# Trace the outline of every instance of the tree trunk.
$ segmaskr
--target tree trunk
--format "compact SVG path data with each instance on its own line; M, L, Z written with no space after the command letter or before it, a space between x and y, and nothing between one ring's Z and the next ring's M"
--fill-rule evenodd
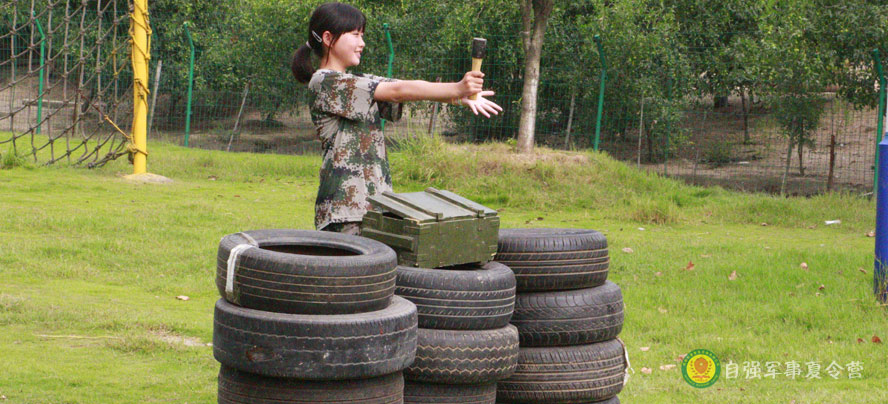
M791 137L788 138L788 147L786 157L786 162L782 181L781 186L780 195L786 195L785 190L786 192L786 183L788 175L790 169L792 152L793 146L793 142Z
M800 138L797 145L797 149L799 160L799 170L800 176L804 176L803 154L804 144L803 139L805 128L803 124L801 129L802 129L799 133Z
M521 5L523 29L522 36L525 54L524 84L522 92L521 113L517 141L518 151L522 153L530 153L534 145L534 138L537 97L539 83L541 50L548 19L554 4L554 0L521 0Z
M571 91L571 97L569 113L566 131L565 138L565 142L564 149L570 149L570 139L572 126L572 122L575 108L576 94L576 90Z
M743 118L743 130L744 132L743 143L746 144L750 143L750 140L748 122L749 112L751 100L747 101L747 96L745 91L741 91L742 112Z

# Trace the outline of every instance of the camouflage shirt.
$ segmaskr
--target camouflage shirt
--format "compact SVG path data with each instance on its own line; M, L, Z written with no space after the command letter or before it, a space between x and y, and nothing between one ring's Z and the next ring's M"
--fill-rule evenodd
M308 85L310 92L310 114L322 144L323 161L320 170L320 183L315 206L315 225L318 230L332 223L359 222L370 207L368 197L393 189L381 123L381 118L394 121L400 119L402 105L373 100L375 89L380 82L396 80L371 75L343 73L326 69L320 69L314 73Z

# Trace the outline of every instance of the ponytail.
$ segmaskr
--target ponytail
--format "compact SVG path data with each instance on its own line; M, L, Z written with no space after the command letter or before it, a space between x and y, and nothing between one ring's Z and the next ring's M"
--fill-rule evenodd
M310 80L315 71L311 61L311 56L313 49L306 43L299 47L293 54L291 62L291 69L294 76L299 83L307 84Z
M310 18L308 41L297 49L293 54L291 62L291 69L294 76L299 82L307 84L316 70L313 66L311 58L312 52L321 59L329 52L329 48L322 42L322 35L328 30L332 36L332 40L329 46L333 46L343 33L355 30L365 31L366 17L356 8L346 4L335 2L323 4L317 7Z

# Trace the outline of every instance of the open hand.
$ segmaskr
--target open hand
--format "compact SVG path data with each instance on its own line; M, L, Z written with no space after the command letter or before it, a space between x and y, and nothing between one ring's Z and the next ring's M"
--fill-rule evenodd
M468 96L460 99L459 102L461 105L465 105L472 109L475 115L481 114L490 119L491 114L496 115L503 110L499 105L485 98L485 97L494 95L494 91L487 91L480 91L476 100L471 100Z

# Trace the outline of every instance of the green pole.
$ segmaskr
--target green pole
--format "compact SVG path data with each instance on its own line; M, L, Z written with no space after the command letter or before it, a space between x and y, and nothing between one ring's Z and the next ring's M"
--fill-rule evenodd
M879 80L879 101L877 131L875 156L874 185L874 194L877 190L879 159L879 149L878 145L881 141L884 129L884 119L886 104L886 83L881 62L881 56L879 50L875 49L873 52L874 63Z
M184 30L189 43L190 49L189 77L188 80L187 103L184 146L188 147L190 134L190 126L192 103L192 95L194 75L194 67L195 51L193 41L188 27L190 23L186 22L184 24Z
M385 37L389 51L387 70L387 77L391 78L393 73L393 65L394 53L392 41L390 32L390 28L388 24L384 22L383 27L385 33ZM381 129L384 130L385 124L384 118L381 123Z
M605 55L604 53L601 39L599 35L595 35L593 39L597 46L598 51L601 63L600 85L596 125L594 144L594 150L599 151L599 146L601 123L603 111L605 85L607 74L607 67Z
M32 11L32 15L41 38L40 47L40 57L39 80L38 88L37 111L36 134L41 134L42 118L42 110L44 86L44 76L45 54L45 46L46 38L42 26Z

